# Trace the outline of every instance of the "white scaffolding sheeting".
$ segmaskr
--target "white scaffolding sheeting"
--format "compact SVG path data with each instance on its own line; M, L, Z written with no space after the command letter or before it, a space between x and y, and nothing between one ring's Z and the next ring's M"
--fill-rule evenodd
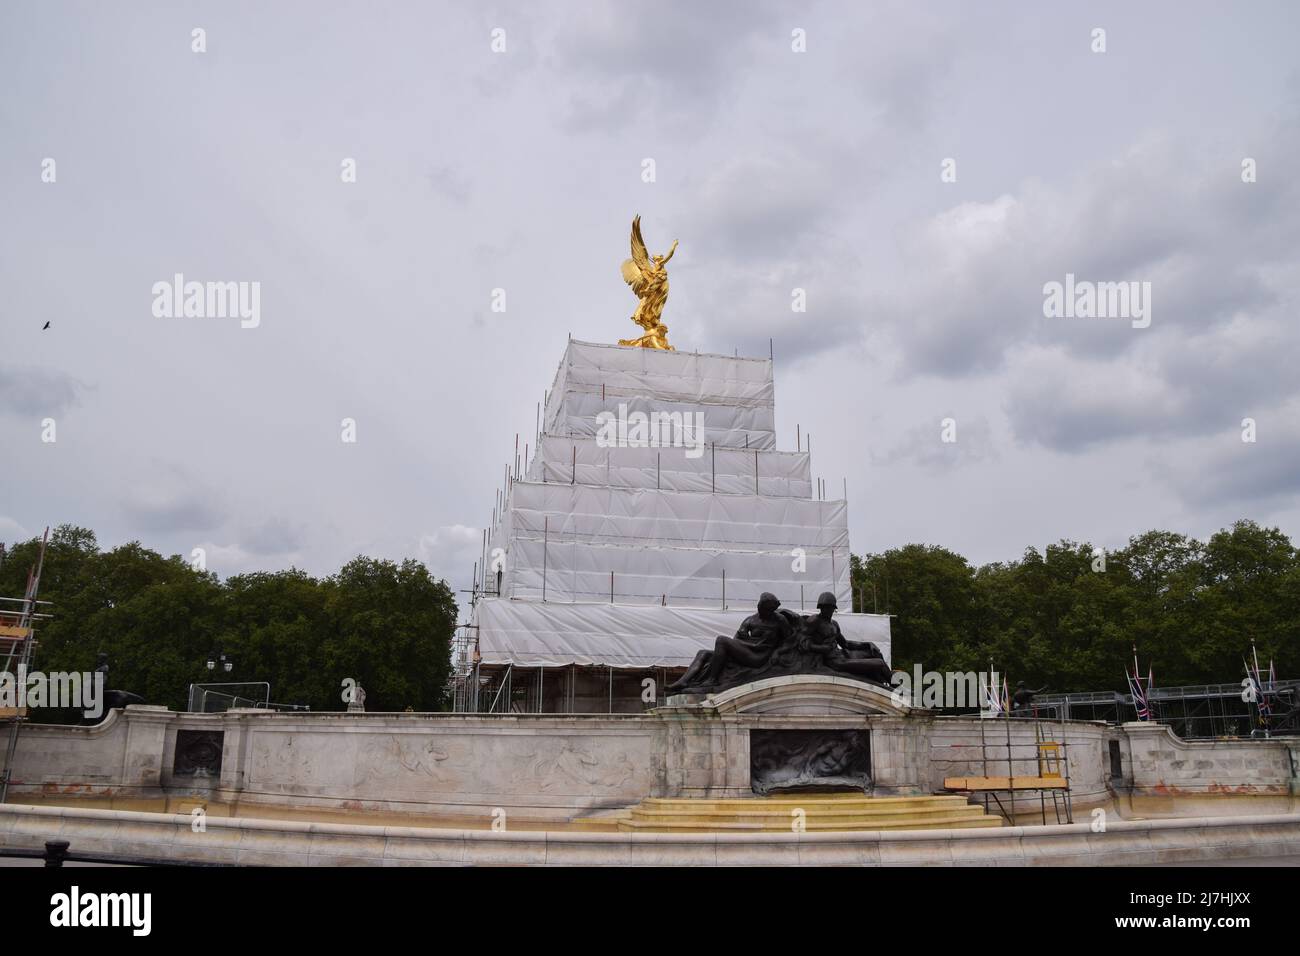
M632 604L660 603L710 606L755 601L761 592L770 591L786 602L797 601L801 587L807 601L823 590L833 591L842 607L851 604L846 502L519 482L514 482L506 515L491 544L505 551L502 596L560 601L612 600Z
M532 459L527 474L528 480L547 483L596 485L729 494L757 494L774 497L812 498L809 453L759 449L708 447L697 455L682 447L603 447L596 439L543 435L537 455Z
M508 512L510 537L542 537L544 525L571 539L594 544L619 543L683 546L717 549L751 549L848 547L847 510L845 501L681 492L517 481L512 484Z
M473 618L484 662L552 666L580 663L630 667L682 666L720 634L732 635L765 590L775 593L790 610L812 612L819 592L832 591L841 607L852 607L846 501L814 499L809 452L775 450L772 361L570 342L547 399L525 477L510 469L482 555L484 595L476 601ZM889 624L887 616L837 615L847 638L874 641L888 654Z
M598 665L629 668L648 667L679 667L688 665L700 649L711 649L717 636L733 636L743 620L756 612L752 605L722 609L664 607L615 604L559 604L487 598L478 601L479 648L483 664L530 666ZM874 641L889 662L891 647L888 616L845 613L834 617L848 641ZM799 614L798 604L784 606Z
M713 607L740 602L755 602L762 592L769 591L788 601L798 602L800 589L810 605L823 590L837 594L837 603L848 605L850 586L846 550L836 559L831 553L806 553L806 574L794 574L791 569L793 560L788 551L736 553L721 553L688 549L611 547L595 549L576 546L552 539L546 545L545 566L542 559L542 540L516 540L510 556L514 567L508 582L503 583L504 593L510 597L567 601L613 599L623 603L684 605Z
M623 404L629 414L701 414L703 441L727 447L767 449L775 446L774 392L771 360L625 347L570 341L549 395L544 418L544 432L562 436L595 437L600 427L596 416L605 411L617 413Z

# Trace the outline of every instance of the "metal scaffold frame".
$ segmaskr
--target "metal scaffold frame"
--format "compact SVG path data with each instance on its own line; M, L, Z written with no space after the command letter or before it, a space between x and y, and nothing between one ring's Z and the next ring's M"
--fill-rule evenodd
M619 668L606 665L570 665L551 667L525 667L513 664L488 665L473 660L452 678L452 712L494 714L636 714L660 705L666 697L665 688L684 672L684 668ZM654 681L651 699L646 700L643 680Z
M562 713L612 714L623 713L641 713L663 703L668 686L685 672L685 667L619 667L603 664L571 664L549 667L483 663L478 648L478 629L475 625L461 624L453 635L450 692L453 713ZM646 701L642 683L648 677L654 682L652 700Z
M1058 740L1048 738L1044 720L1035 717L1005 714L980 720L980 760L982 775L944 777L944 790L964 792L971 796L982 795L986 812L991 798L1010 825L1017 825L1016 793L1038 793L1042 824L1047 825L1046 802L1050 793L1056 823L1073 823L1068 746L1063 721ZM1025 743L1013 742L1012 723L1033 721L1034 741ZM987 724L1001 724L1005 732L1005 741L988 739ZM1016 762L1033 764L1036 772L1016 774ZM1006 763L1006 776L997 773L1000 763ZM1016 756L1016 751L1028 752L1028 756ZM1000 794L1005 794L1008 802L1004 805Z
M50 617L49 613L39 610L51 604L37 599L49 533L46 527L35 566L29 572L24 598L0 598L0 659L3 663L0 672L13 675L16 689L30 669L35 645L35 628L37 623ZM7 726L4 760L0 767L0 804L6 800L16 753L18 739L22 724L26 718L26 708L19 706L16 698L13 708L0 706L0 726Z
M1252 727L1260 722L1258 707L1242 699L1243 683L1233 683L1157 687L1150 690L1149 701L1155 713L1154 721L1169 726L1177 736L1186 740L1228 738L1252 736ZM1035 696L1033 710L1062 719L1103 720L1114 725L1137 719L1133 695L1106 691L1102 692L1068 693ZM1278 704L1279 715L1273 719L1276 724L1282 724L1282 713L1294 709L1300 701L1300 681L1294 680L1265 681L1260 690Z

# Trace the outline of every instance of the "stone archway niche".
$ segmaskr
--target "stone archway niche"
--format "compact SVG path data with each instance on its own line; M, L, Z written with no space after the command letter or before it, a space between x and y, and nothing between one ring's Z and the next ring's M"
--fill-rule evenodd
M669 724L664 795L720 798L816 790L846 790L878 795L922 795L929 770L931 712L913 708L883 687L839 677L820 675L770 677L714 694L669 697L668 706L655 712Z

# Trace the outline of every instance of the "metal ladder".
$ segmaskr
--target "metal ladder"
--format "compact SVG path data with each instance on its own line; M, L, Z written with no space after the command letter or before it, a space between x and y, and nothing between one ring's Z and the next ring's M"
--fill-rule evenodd
M1050 790L1054 813L1057 823L1074 823L1069 778L1068 745L1062 720L1062 732L1059 740L1051 740L1046 734L1041 720L1035 717L1035 741L1040 777L1059 776L1063 774L1066 785L1064 790ZM1040 790L1040 801L1044 822L1046 822L1045 801L1044 795Z

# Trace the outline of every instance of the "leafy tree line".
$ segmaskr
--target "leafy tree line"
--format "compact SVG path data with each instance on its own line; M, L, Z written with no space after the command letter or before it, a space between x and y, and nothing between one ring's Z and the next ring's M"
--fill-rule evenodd
M409 559L401 563L358 556L330 577L316 578L300 570L235 575L221 582L214 573L197 571L179 556L164 557L135 541L103 552L91 530L65 525L51 533L38 598L52 602L52 618L39 627L34 667L43 671L93 671L99 652L109 655L111 687L139 694L148 702L184 710L189 683L268 681L273 702L307 704L314 710L343 710L342 681L351 677L365 689L367 710L438 710L445 707L451 643L458 610L448 584L432 578L423 564ZM14 545L0 570L0 595L22 597L29 568L36 562L39 539ZM213 651L224 653L235 662L233 672L207 671L206 660Z
M1202 541L1172 532L1150 531L1132 538L1124 548L1104 554L1104 570L1091 544L1063 541L1044 550L1029 547L1019 560L974 567L964 557L941 547L916 544L852 559L855 608L892 613L893 664L908 671L918 662L926 670L985 671L990 659L1009 679L1057 691L1124 690L1124 670L1136 642L1143 671L1152 663L1157 686L1240 681L1253 638L1264 670L1275 659L1279 677L1300 678L1300 552L1280 530L1242 520Z

